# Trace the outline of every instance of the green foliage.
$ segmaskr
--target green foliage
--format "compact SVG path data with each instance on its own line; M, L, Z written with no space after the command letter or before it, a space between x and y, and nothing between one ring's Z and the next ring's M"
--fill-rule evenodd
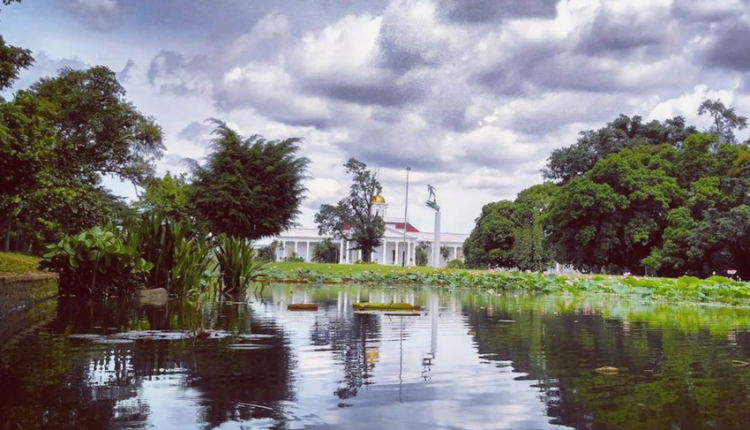
M551 253L546 244L546 239L540 222L520 228L514 231L514 241L511 253L515 266L520 270L542 271L547 269L552 265L553 261Z
M13 83L17 78L21 69L28 69L33 64L34 60L30 50L6 44L5 40L0 35L0 91L5 90L11 87Z
M340 247L332 242L331 238L327 238L322 241L314 245L312 255L313 255L312 259L316 262L333 264L338 263L339 259Z
M138 286L145 283L147 273L154 265L143 259L137 248L137 244L116 228L107 228L95 227L77 235L66 237L56 244L48 245L41 267L58 272L60 276L59 283L61 294L70 294L84 296L131 295Z
M466 267L465 266L463 261L459 259L454 259L449 261L446 265L446 269L463 269Z
M137 237L138 248L144 259L154 264L148 275L148 285L153 288L165 288L171 293L176 293L183 290L182 286L176 290L172 286L173 271L178 263L176 256L178 246L183 246L182 241L190 239L192 231L186 222L178 222L171 218L158 213L144 213L136 225L130 226L131 234ZM191 254L183 254L184 257L192 258Z
M9 245L11 237L15 239L15 249L37 250L40 242L58 241L61 236L123 219L126 206L100 185L102 175L111 175L140 184L152 175L155 161L162 155L161 131L151 118L143 116L125 98L125 91L117 81L114 72L104 67L95 67L87 70L62 69L58 77L46 78L33 85L29 91L19 91L11 102L0 104L0 142L0 182L0 230Z
M277 249L283 249L283 245L278 241L274 240L271 244L262 247L258 249L257 254L257 258L262 261L268 262L272 262L276 261L277 257Z
M146 190L139 196L139 200L134 205L135 209L163 214L177 220L195 223L195 217L196 211L190 199L190 195L192 190L191 184L187 181L185 173L174 177L169 171L161 178L151 178L144 185Z
M667 145L658 147L642 146L612 154L596 164L592 170L568 183L554 202L546 219L550 229L550 239L554 245L560 262L573 265L585 271L643 271L641 263L661 241L661 234L667 223L666 215L670 208L678 206L685 199L685 192L678 185L673 162L677 157L676 151Z
M522 223L524 217L519 208L515 203L508 201L501 201L496 203L490 203L484 206L479 218L477 218L475 227L463 245L466 267L476 268L499 267L513 267L511 252L513 244L513 233Z
M171 273L170 292L181 296L185 296L190 292L198 289L205 291L214 277L214 271L209 269L213 261L212 248L207 242L196 239L189 239L182 236L175 245L174 254L174 265Z
M428 252L427 254L428 242L419 242L415 250L415 265L422 267L427 266L428 262Z
M667 144L672 147L679 147L688 136L697 132L695 127L686 125L685 118L678 116L663 122L655 120L645 124L640 116L629 117L621 114L617 119L598 130L590 130L581 132L578 141L573 145L553 151L543 172L545 178L561 184L565 184L591 170L597 162L610 155L625 149L643 145L652 146Z
M338 202L336 206L325 204L321 206L319 212L314 216L320 235L329 235L356 243L355 249L362 250L362 260L370 263L373 249L381 245L385 229L384 221L372 209L372 199L382 191L382 187L373 172L367 169L366 164L352 158L345 165L347 174L353 177L349 195Z
M220 273L221 285L220 292L223 294L233 294L237 293L241 294L247 291L249 287L263 272L265 264L255 258L255 251L250 242L244 239L230 237L225 235L221 235L216 238L217 247L215 253Z
M200 216L207 221L210 231L215 234L225 234L252 240L278 234L284 230L292 227L305 191L303 184L309 162L307 158L297 156L300 139L292 138L281 141L267 141L258 135L245 139L219 120L212 120L216 127L212 144L212 151L205 166L194 165L195 181L193 185L192 202Z
M527 269L541 270L549 266L552 254L547 242L543 224L549 208L559 194L559 187L551 183L543 183L521 191L514 202L503 201L486 205L469 237L464 244L464 253L467 266L475 268L498 267L517 267Z
M285 263L286 262L295 262L300 263L304 262L304 258L303 258L293 251L289 256L284 258Z

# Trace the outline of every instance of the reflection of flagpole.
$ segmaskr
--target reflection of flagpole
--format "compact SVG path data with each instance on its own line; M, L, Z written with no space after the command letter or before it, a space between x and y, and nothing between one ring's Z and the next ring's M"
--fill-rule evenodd
M400 322L400 356L399 379L399 397L400 403L403 403L402 393L403 379L402 377L403 373L403 335L404 321L404 317L399 318Z

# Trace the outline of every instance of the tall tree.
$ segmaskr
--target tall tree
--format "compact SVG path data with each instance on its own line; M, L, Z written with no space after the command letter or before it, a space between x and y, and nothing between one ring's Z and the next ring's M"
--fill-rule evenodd
M707 99L700 104L698 111L698 115L708 115L713 118L713 123L707 131L717 137L717 145L725 143L732 144L736 142L734 130L742 130L746 128L748 124L747 117L739 115L735 112L735 108L730 108L724 105L720 99L715 100Z
M336 206L325 204L321 206L319 212L314 216L320 235L330 235L357 243L353 249L361 249L363 261L370 263L373 249L381 245L385 229L384 220L376 215L372 207L372 199L382 191L382 187L373 172L367 169L367 165L351 157L345 165L347 174L352 177L349 195L338 202Z
M193 186L192 200L199 215L206 220L212 233L245 238L251 240L276 235L293 226L306 190L303 184L309 160L298 156L300 138L290 138L279 141L268 141L259 135L243 138L220 120L211 120L216 127L213 133L212 151L205 166L194 165L195 180Z
M95 67L88 70L76 71L64 68L57 77L43 79L28 90L17 92L14 99L0 105L0 169L0 227L9 247L11 235L16 238L16 249L27 251L27 232L53 240L59 233L76 233L79 229L91 227L91 223L105 223L121 209L121 203L100 186L102 175L111 174L140 184L150 176L163 148L160 129L151 118L143 116L125 98L125 90L119 85L113 72L103 67Z

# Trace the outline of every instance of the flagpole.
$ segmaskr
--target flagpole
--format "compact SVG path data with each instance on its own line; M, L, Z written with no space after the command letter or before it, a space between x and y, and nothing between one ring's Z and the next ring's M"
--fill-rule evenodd
M409 254L408 248L406 242L406 238L408 209L409 184L409 173L411 170L411 166L406 168L407 173L406 180L406 192L405 207L403 240L404 252L404 256L402 260L402 267L405 267L407 258Z

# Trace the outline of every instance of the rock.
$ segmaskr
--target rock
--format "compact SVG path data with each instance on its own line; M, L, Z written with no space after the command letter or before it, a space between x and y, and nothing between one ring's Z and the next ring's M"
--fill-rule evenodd
M155 306L164 306L167 302L168 297L168 293L166 289L162 288L158 288L154 289L141 289L139 292L139 299L141 304Z
M609 366L605 366L593 370L596 372L602 374L612 375L617 374L619 373L619 369L615 367Z

